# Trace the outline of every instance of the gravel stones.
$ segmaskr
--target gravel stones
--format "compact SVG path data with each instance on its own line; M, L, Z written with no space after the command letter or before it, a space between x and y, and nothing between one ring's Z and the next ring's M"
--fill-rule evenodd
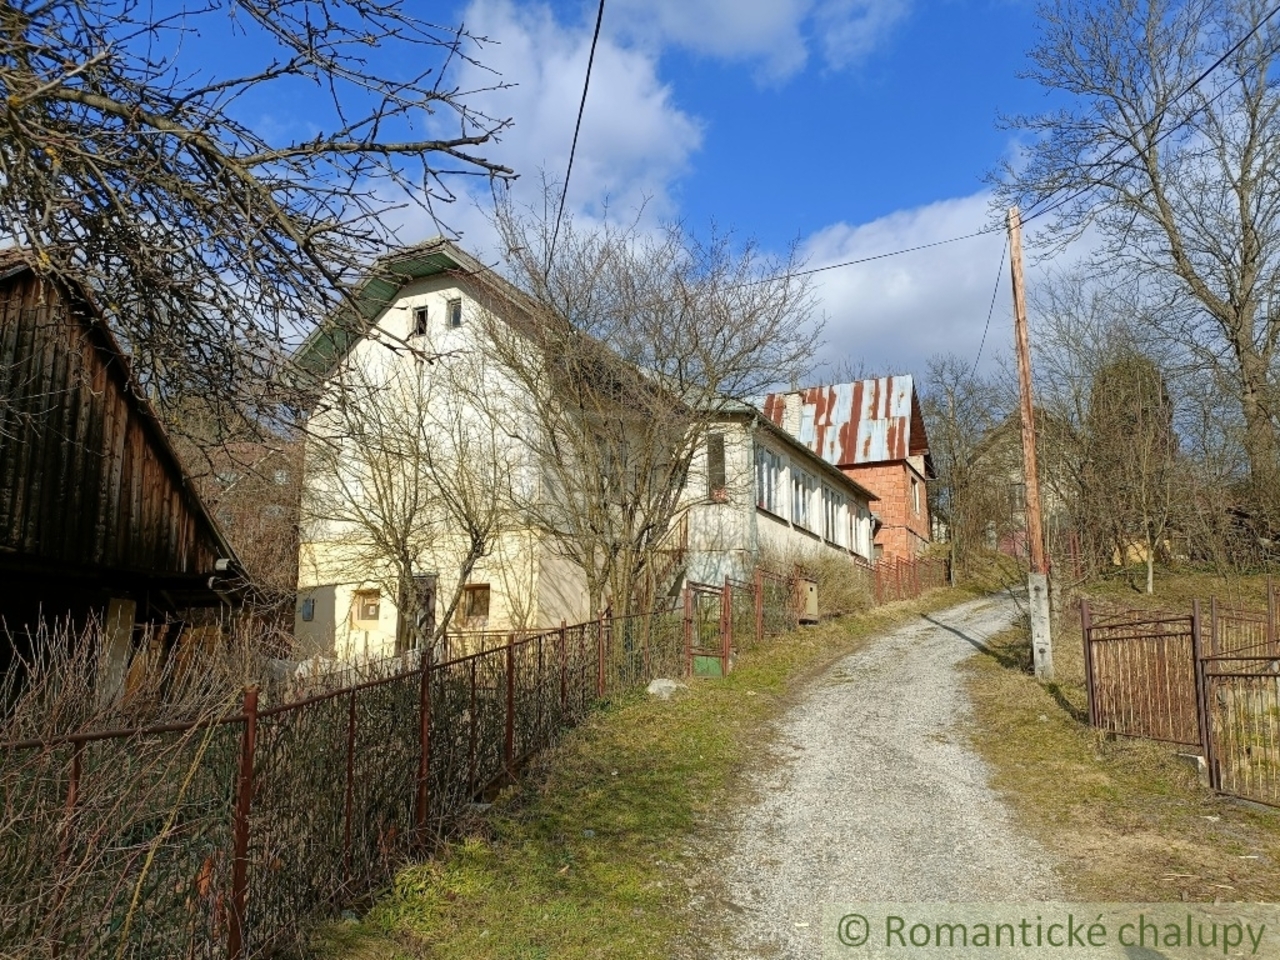
M1050 859L1038 845L1020 833L1002 802L988 785L989 769L964 741L971 712L957 665L980 648L983 641L1011 624L1018 612L1012 599L983 598L923 618L834 663L775 724L767 760L746 784L758 800L741 814L721 865L735 937L722 957L808 958L818 956L823 906L854 902L1041 901L1059 896Z

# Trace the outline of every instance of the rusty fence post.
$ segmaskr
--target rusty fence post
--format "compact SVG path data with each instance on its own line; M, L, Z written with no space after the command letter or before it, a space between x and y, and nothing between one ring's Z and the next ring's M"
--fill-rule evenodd
M757 565L754 575L754 595L755 637L757 644L762 644L764 639L763 571Z
M228 953L230 960L242 960L245 952L244 927L247 893L250 820L254 783L254 765L256 746L258 703L258 687L252 686L245 690L243 708L244 724L233 827L233 851L231 905L228 932Z
M504 763L509 773L514 768L515 726L515 675L514 634L508 634L505 655L505 664L506 682L505 699L506 705L504 735Z
M352 690L348 695L348 719L345 766L344 825L344 841L343 854L344 876L348 882L351 878L352 837L354 813L354 759L357 718L356 691Z
M467 791L469 797L476 792L476 760L479 719L477 713L477 665L478 657L473 654L468 661L469 666L468 749L468 770Z
M605 616L602 610L597 616L596 629L597 664L596 693L598 699L604 699L606 687L605 642L604 630Z
M721 599L721 646L722 676L727 677L729 673L733 626L732 585L726 576Z
M560 705L561 721L562 723L567 712L568 660L567 655L566 621L562 619L559 632L560 688Z
M546 674L545 665L545 645L547 636L545 632L535 639L537 646L537 663L536 680L534 687L535 718L533 740L536 748L541 747L543 743L544 716L545 678Z
M84 742L78 739L73 745L67 789L65 797L63 819L60 828L60 836L58 848L58 868L60 873L65 866L71 845L74 831L74 818L79 797L80 780L82 775Z
M1208 665L1209 657L1205 656L1199 640L1201 615L1200 610L1200 601L1195 599L1192 606L1192 628L1197 716L1197 724L1199 728L1202 752L1208 775L1210 789L1220 790L1220 773L1217 767L1213 743L1212 714L1210 707L1210 695Z
M684 589L684 607L682 624L684 637L686 676L693 676L693 605L691 589L687 584Z
M430 770L431 680L432 656L428 650L424 658L424 663L420 668L419 715L419 745L420 749L415 816L415 825L421 840L426 827L428 812L428 786Z
M1088 599L1082 598L1080 602L1083 651L1086 685L1088 720L1091 727L1097 727L1097 710L1095 684L1091 651L1092 627L1092 619Z

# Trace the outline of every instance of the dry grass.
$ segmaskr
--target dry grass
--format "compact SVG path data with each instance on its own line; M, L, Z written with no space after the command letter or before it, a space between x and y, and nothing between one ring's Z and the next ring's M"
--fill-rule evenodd
M1054 655L1058 683L1042 686L1025 672L1029 649L1026 628L1015 628L993 639L989 656L976 656L966 664L968 686L976 711L972 741L995 769L994 786L1006 796L1028 831L1060 858L1066 895L1083 901L1270 901L1280 889L1280 812L1219 798L1200 783L1194 768L1167 745L1107 737L1085 725L1086 701L1078 617L1070 615L1057 627ZM1198 579L1170 589L1164 598L1197 596L1204 582ZM1253 596L1241 586L1236 596Z
M324 957L399 958L640 958L705 955L700 938L716 938L719 931L693 912L690 882L707 883L703 851L712 850L734 798L736 774L756 757L761 727L788 705L798 680L892 626L964 598L957 591L938 591L918 601L898 604L795 631L742 654L728 679L693 681L668 702L633 696L607 706L574 731L463 837L432 861L403 869L393 888L357 922L328 926L314 939L312 955Z
M1105 577L1088 583L1080 590L1093 599L1138 609L1164 608L1179 611L1187 610L1194 598L1206 603L1214 595L1224 604L1246 610L1266 611L1267 575L1260 575L1224 577L1214 572L1185 569L1169 570L1158 566L1154 581L1154 594L1145 594L1145 566L1113 570Z

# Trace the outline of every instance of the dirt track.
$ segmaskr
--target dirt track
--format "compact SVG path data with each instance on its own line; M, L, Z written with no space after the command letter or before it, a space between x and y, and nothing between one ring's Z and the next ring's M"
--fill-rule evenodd
M770 758L747 783L756 800L735 814L737 827L726 847L730 852L712 869L722 877L734 941L721 950L722 958L809 958L818 956L823 905L862 901L1017 901L1051 899L1058 893L1049 856L1017 830L1003 804L988 786L988 767L964 742L970 710L957 665L1015 619L1017 611L1010 599L982 599L920 619L875 641L870 647L841 659L813 680L767 734L765 749Z

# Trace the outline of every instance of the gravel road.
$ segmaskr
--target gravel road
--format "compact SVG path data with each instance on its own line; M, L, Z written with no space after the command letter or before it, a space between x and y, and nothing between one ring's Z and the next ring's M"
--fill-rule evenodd
M963 728L971 712L957 665L978 650L976 645L1011 624L1017 613L1014 603L1005 598L976 600L923 618L834 663L802 692L797 703L776 721L764 747L767 756L746 786L755 799L742 811L720 867L736 940L721 952L724 958L809 958L818 956L823 905L854 902L1045 900L1059 896L1049 855L1016 828L1008 811L988 785L989 768L965 743Z

